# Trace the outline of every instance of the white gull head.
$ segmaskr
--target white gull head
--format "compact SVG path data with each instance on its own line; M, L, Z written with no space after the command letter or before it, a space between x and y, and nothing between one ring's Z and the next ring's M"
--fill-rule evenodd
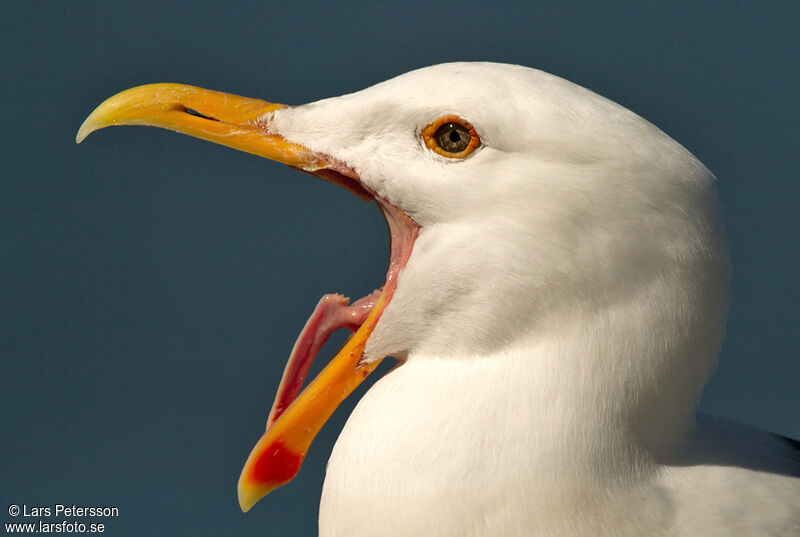
M415 534L411 527L436 535L472 535L485 525L514 533L514 525L545 528L562 504L558 491L571 498L577 489L595 492L628 484L681 451L694 424L695 405L717 358L727 310L728 262L713 175L683 147L641 117L590 91L536 69L489 63L452 63L417 70L354 94L273 112L265 119L270 129L286 139L347 163L368 188L409 214L420 226L419 236L391 301L366 346L367 359L391 355L404 362L370 390L351 417L330 460L321 515L322 535ZM420 135L425 127L446 114L460 117L473 125L482 145L465 159L446 158L427 147ZM351 507L380 501L392 506L382 513ZM513 515L516 504L528 513L521 523ZM574 527L557 524L554 531L572 535ZM435 520L464 520L458 526L438 525ZM588 503L607 509L597 497Z

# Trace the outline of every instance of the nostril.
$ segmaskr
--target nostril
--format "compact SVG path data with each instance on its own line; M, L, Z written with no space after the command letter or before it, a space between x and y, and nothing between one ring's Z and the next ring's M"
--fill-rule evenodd
M206 115L193 109L184 107L184 112L190 115L214 121L220 121L215 118Z

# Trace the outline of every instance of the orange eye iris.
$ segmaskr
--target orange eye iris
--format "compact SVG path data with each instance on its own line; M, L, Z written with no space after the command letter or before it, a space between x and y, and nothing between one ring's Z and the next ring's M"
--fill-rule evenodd
M465 158L480 146L480 139L471 124L455 115L447 115L439 118L423 129L422 136L426 146L440 155L450 158Z

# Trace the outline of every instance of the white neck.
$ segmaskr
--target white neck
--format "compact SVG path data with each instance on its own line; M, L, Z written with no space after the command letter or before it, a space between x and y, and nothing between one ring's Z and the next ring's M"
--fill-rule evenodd
M609 513L630 495L640 502L644 493L636 486L655 470L651 454L641 446L624 415L604 394L609 383L595 382L596 366L589 364L577 368L567 392L558 378L566 367L587 361L545 342L518 349L507 349L502 355L473 358L468 361L414 355L371 388L350 417L330 457L320 513L321 535L377 534L389 536L423 534L442 535L579 535L560 526L584 497L585 508ZM608 505L602 496L612 490L619 490Z

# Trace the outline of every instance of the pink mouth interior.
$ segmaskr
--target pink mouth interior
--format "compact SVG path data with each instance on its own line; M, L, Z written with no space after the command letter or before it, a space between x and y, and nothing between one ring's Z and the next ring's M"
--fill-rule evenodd
M349 299L340 294L326 294L320 299L297 339L291 352L267 423L267 430L272 424L294 400L299 393L309 369L318 352L333 332L341 328L347 328L354 333L366 319L380 294L381 290L376 290L349 306Z
M365 199L377 202L389 226L391 243L389 268L384 286L350 304L348 298L338 293L326 294L320 299L296 340L284 371L267 423L267 431L299 395L308 372L318 352L334 331L345 327L354 333L366 320L382 293L386 295L385 308L392 296L397 284L397 277L409 259L419 229L418 225L401 210L387 201L376 196L364 188L353 171L338 164L334 169L319 170L313 174L347 189Z

